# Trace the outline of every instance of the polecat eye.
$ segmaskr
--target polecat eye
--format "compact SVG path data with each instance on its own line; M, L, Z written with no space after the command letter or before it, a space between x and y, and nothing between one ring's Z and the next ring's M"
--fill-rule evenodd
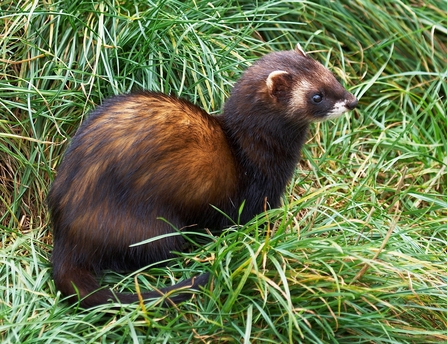
M319 93L315 94L312 97L312 102L316 104L320 103L323 99L323 95Z

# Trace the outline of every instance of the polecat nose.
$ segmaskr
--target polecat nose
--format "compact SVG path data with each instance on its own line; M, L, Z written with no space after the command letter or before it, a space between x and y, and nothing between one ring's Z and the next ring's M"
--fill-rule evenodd
M354 100L353 100L349 102L347 102L345 106L350 110L352 110L358 105L358 101L354 96Z

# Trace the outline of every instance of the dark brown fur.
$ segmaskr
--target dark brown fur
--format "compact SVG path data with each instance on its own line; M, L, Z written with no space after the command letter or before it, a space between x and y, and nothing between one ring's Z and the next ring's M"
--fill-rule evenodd
M310 58L299 48L294 51L280 52L267 55L247 70L234 88L226 104L222 115L213 117L189 102L158 93L143 92L113 97L96 109L79 129L66 153L48 197L54 229L53 269L56 286L64 295L72 295L78 292L85 307L101 304L112 298L126 304L137 301L137 295L113 293L108 289L101 289L95 277L103 270L131 271L173 256L170 251L181 250L184 243L181 236L173 236L135 247L128 247L146 239L174 232L172 226L159 218L164 218L177 228L189 227L221 229L229 225L229 220L214 208L218 208L236 221L241 203L246 201L239 221L244 223L263 211L265 198L271 207L279 207L281 194L292 175L310 122L336 116L356 106L357 100L340 85L325 67ZM206 273L161 291L166 292L184 286L196 289L208 281ZM181 293L171 299L176 302L186 299L188 295ZM156 291L142 294L145 299L160 296Z

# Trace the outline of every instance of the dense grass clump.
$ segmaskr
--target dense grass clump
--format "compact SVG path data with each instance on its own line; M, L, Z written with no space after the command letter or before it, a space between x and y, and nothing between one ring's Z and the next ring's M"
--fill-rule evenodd
M314 2L242 1L19 1L4 0L0 5L0 335L1 343L102 342L212 343L216 342L319 343L435 343L447 341L447 115L447 3L443 1L318 1ZM208 290L198 293L191 301L166 310L157 302L113 308L111 304L86 311L64 302L51 280L51 228L45 202L46 194L69 141L88 112L108 96L142 88L183 96L213 113L219 112L233 84L248 65L267 52L292 48L298 42L317 60L327 65L360 100L359 108L337 121L313 125L302 160L286 192L283 208L270 210L248 223L230 228L222 236L210 236L202 246L181 255L166 269L152 268L129 276L109 273L103 279L119 290L153 289L209 270L214 278Z

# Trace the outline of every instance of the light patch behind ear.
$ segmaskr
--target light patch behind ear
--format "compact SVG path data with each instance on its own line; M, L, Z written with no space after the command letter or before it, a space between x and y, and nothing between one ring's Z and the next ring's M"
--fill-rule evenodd
M300 54L304 57L307 57L307 55L304 50L298 42L295 48L295 51Z
M278 70L270 73L266 80L266 85L270 96L278 101L282 101L288 98L292 84L292 78L290 74L285 71Z

